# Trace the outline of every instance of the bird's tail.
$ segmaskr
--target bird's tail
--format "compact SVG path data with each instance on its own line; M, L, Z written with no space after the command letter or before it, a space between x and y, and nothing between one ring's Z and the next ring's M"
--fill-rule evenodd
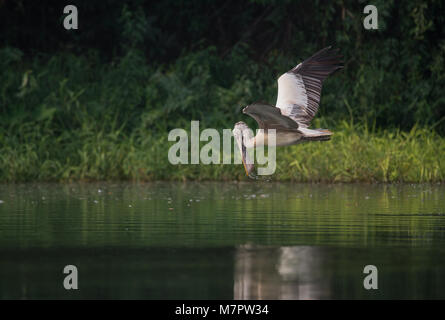
M325 141L330 140L333 133L330 131L326 129L313 129L315 130L309 129L305 129L301 131L303 131L304 135L302 139L302 142L307 141Z

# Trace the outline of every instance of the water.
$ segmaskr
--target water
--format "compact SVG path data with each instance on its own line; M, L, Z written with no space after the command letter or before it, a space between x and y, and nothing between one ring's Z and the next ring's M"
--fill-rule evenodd
M228 183L84 184L42 184L0 185L0 298L40 299L51 298L69 299L88 298L151 299L330 299L445 298L445 185L328 185L282 184L272 182ZM79 273L79 290L65 290L63 268L67 265L76 265ZM378 270L378 290L364 290L364 265L375 265Z

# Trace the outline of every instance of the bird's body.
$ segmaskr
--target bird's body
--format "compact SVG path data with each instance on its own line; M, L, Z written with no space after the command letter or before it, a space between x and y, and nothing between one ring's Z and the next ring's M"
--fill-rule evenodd
M276 107L266 103L259 102L249 105L243 109L243 113L247 114L255 119L261 129L256 136L246 134L249 128L244 122L238 122L233 131L242 155L243 162L248 176L254 165L247 166L245 161L246 153L246 148L252 148L270 144L268 137L268 129L275 129L275 146L287 146L309 141L325 141L330 139L332 132L326 129L309 129L310 122L315 115L318 109L323 81L331 74L342 67L340 60L341 56L334 50L329 47L318 52L279 77Z
M301 132L293 131L280 131L280 135L276 135L275 146L286 146L296 144L301 142L303 135ZM245 141L246 148L251 148L265 146L269 145L268 132L263 130L261 130L253 137Z

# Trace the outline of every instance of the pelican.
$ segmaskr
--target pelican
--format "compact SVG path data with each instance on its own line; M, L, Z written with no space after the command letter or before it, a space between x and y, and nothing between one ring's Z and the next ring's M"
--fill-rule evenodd
M338 53L338 49L334 49L330 46L321 50L278 78L278 92L276 106L261 102L256 102L245 107L242 112L256 120L260 129L255 137L244 121L237 122L234 127L233 133L241 154L242 160L247 176L251 176L254 166L248 157L247 149L264 145L268 145L267 129L275 129L276 137L276 146L287 146L309 141L323 141L330 140L332 132L326 129L309 129L310 123L318 110L323 81L331 74L337 70L343 68L341 60L342 56Z

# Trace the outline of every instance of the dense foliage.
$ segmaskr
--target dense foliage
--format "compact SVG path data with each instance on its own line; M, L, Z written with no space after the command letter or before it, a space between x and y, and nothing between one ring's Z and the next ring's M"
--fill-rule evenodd
M431 176L422 176L418 167L393 171L398 173L378 173L374 166L355 176L345 174L351 171L344 162L331 169L340 174L325 171L305 177L304 170L294 162L293 169L283 173L288 179L327 181L443 181L445 172L439 156L444 154L445 98L442 93L445 85L445 2L440 0L380 1L330 0L278 1L273 0L235 1L173 0L153 2L140 0L70 1L79 8L79 29L67 31L62 27L64 2L58 1L2 0L0 6L0 181L37 180L171 178L221 178L230 176L205 168L191 168L179 173L166 163L168 129L179 127L189 128L190 120L201 120L202 127L231 128L236 121L244 120L254 127L255 123L240 113L240 108L251 102L259 100L275 103L277 86L274 79L319 49L332 44L340 48L344 56L345 68L326 81L317 124L365 138L364 127L377 137L385 137L388 147L398 143L410 160L398 157L399 161L420 161L410 153L420 152L431 157ZM379 10L379 30L363 29L363 7L373 3ZM403 132L409 135L414 125L432 145L424 145L422 140L415 140L416 149L403 142ZM344 120L353 125L360 132L345 129ZM323 167L322 162L314 162L309 170ZM367 155L373 161L380 159L372 152ZM313 147L326 151L320 143Z

